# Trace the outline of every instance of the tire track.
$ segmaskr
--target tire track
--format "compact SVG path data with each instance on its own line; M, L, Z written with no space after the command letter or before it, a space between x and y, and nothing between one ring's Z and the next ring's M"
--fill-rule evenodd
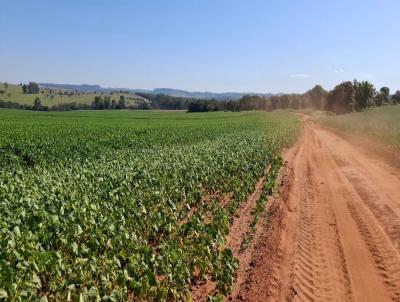
M280 250L283 254L273 278L281 281L278 290L271 291L270 301L400 301L400 173L392 167L387 167L377 160L373 160L346 141L305 118L303 134L291 163L294 173L294 178L288 203L293 212L281 237L289 239L281 241Z
M333 154L333 158L340 168L343 175L343 186L347 188L349 198L347 198L347 206L352 217L357 225L360 233L363 238L374 261L380 275L382 277L389 296L392 301L400 301L400 252L399 254L400 220L398 214L398 205L394 199L399 194L399 190L389 186L394 179L394 186L398 185L397 178L392 178L392 172L382 171L375 165L371 167L368 161L363 157L358 157L355 160L352 155L356 151L343 140L341 149L346 151L347 158L339 154ZM380 176L379 180L375 179L378 174ZM319 134L324 135L323 131L320 130ZM354 160L358 165L351 164ZM332 154L337 149L332 149ZM386 180L382 185L382 179ZM393 194L387 194L388 191ZM388 190L383 190L382 187Z
M295 256L292 265L294 271L288 286L288 291L285 298L290 301L329 301L344 300L349 301L349 280L337 229L334 215L326 202L320 198L321 192L318 183L320 182L312 167L315 158L309 151L311 147L321 148L320 142L306 129L305 137L313 137L305 141L305 145L295 161L295 171L303 173L300 177L295 178L293 199L298 203L297 226Z
M280 206L274 220L266 227L269 231L264 231L257 242L268 242L268 244L255 244L253 255L256 264L247 271L247 277L242 284L238 296L231 298L235 301L400 301L400 171L386 164L329 131L322 128L305 117L303 125L303 133L298 142L285 158L289 161L287 169L292 170L293 178L290 184L288 198L280 200ZM276 246L267 246L275 242ZM268 241L272 237L276 239Z

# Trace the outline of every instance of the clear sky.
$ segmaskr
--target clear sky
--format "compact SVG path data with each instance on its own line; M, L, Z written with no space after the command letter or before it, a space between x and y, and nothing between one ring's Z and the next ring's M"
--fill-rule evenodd
M339 82L356 78L373 82L378 87L385 85L393 89L400 89L400 0L157 0L25 0L0 0L0 80L15 83L30 81L79 84L99 84L106 87L148 88L165 87L200 91L275 92L303 92L318 83L329 89Z

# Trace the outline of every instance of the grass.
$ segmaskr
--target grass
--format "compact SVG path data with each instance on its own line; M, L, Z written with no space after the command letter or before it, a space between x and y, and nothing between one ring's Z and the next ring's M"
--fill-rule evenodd
M39 94L24 94L21 87L13 84L9 84L7 89L4 88L4 84L0 82L0 90L6 90L6 93L0 95L0 99L4 101L9 101L25 105L33 105L35 98L39 97L43 106L50 106L62 104L75 102L78 104L86 104L90 105L93 101L96 95L100 95L102 94L88 93L82 93L78 95L75 94L71 96L66 95L54 94L53 98L45 96L49 93L49 89L41 89ZM112 99L114 98L117 102L122 94L125 98L127 106L136 104L136 100L144 99L134 94L128 93L113 93L113 96L109 93L105 93L101 95L104 96L109 95ZM52 89L55 93L56 89ZM11 93L11 96L7 95Z
M400 105L394 105L390 106L378 107L369 110L336 116L332 115L327 116L322 114L315 119L324 125L338 130L343 133L361 138L371 139L380 143L398 150L400 149Z

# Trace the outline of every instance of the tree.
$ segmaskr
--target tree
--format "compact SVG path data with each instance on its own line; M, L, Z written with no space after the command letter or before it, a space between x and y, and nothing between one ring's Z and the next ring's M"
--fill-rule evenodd
M21 86L24 94L28 93L28 86L25 84L24 84Z
M374 86L370 83L366 81L363 81L359 82L356 80L354 80L353 85L354 89L354 93L352 97L352 101L354 108L355 109L353 110L360 111L368 107L375 105L374 99L375 97L376 92Z
M387 87L383 87L379 90L381 91L376 95L375 100L376 107L377 106L381 106L390 102L390 89Z
M290 102L290 109L294 109L295 110L300 108L300 95L299 95L294 94L289 96Z
M390 89L387 87L382 87L380 90L380 95L382 95L382 104L386 104L390 102Z
M226 108L228 111L232 111L234 112L238 111L237 101L231 101L233 100L229 101L226 104Z
M270 97L271 105L271 110L275 110L279 108L279 100L280 100L279 96L272 96Z
M41 101L39 97L36 97L34 101L34 105L33 109L36 110L40 110L40 109L42 105L41 106Z
M311 105L314 109L320 110L324 108L326 104L328 94L326 90L323 89L321 85L316 85L316 86L307 92L306 91L306 96L309 98Z
M33 82L29 82L27 89L28 89L28 93L32 94L36 94L39 93L39 87L37 83Z
M344 82L336 86L333 90L329 92L327 99L326 110L332 111L337 114L341 114L351 112L353 109L352 101L354 91L354 87L352 82L348 81L349 82Z
M380 93L385 96L386 96L389 101L390 92L390 89L387 87L383 87L380 89Z
M301 98L299 102L300 102L300 108L306 108L311 107L311 105L308 96L304 94L305 95L301 95ZM323 109L326 103L326 99L323 103L324 104L321 109Z
M400 90L398 90L392 97L392 99L393 103L398 104L400 104Z
M141 101L138 103L138 107L137 108L141 110L147 110L151 109L151 108L148 102L146 101Z
M125 99L123 95L121 95L118 103L118 109L124 109L126 108L126 104Z
M111 105L111 97L109 96L105 96L104 99L104 109L110 109Z
M290 101L289 96L285 94L281 96L280 95L279 102L279 108L282 109L289 109Z
M6 91L8 88L8 83L6 82L4 82L4 87Z
M191 102L188 106L188 112L206 112L208 111L206 102L204 101L198 100Z
M95 96L94 100L91 105L92 109L100 109L100 110L104 109L104 104L103 100L101 96Z

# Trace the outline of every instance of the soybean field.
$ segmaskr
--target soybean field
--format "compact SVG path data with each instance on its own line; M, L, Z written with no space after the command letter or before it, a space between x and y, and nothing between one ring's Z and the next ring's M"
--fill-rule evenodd
M247 199L261 178L264 183L261 199L272 193L278 169L283 165L280 155L283 148L291 146L297 140L300 122L298 117L289 113L246 112L236 113L210 113L109 111L39 112L0 109L0 300L13 301L191 301L191 286L200 280L211 280L216 286L209 299L220 299L229 294L238 264L237 259L226 245L226 237L238 209ZM253 216L263 209L258 202Z

